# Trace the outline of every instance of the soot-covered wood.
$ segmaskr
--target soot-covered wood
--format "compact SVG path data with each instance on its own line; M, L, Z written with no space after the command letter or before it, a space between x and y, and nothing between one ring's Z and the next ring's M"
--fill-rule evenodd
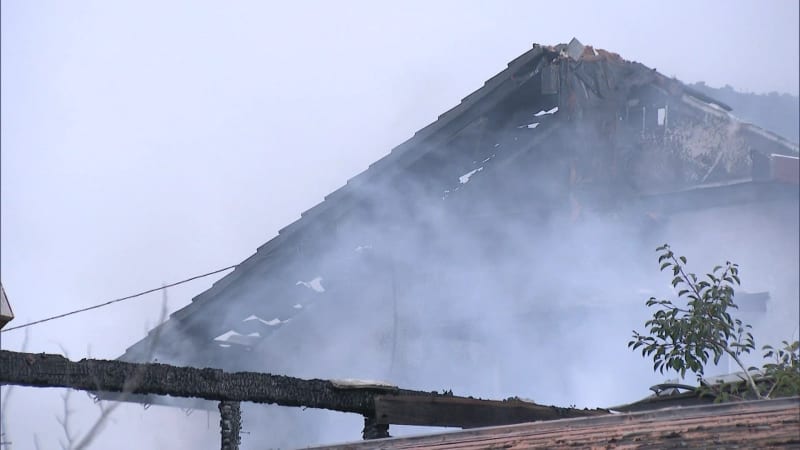
M377 396L375 400L377 424L392 424L470 428L521 423L537 421L605 415L609 414L608 410L598 409L591 410L538 405L531 402L510 399L502 401L483 400L451 396L440 396L436 397L426 396Z
M468 398L433 392L379 388L337 388L331 381L318 379L307 380L285 376L250 372L228 373L218 369L179 367L156 363L141 364L116 361L85 359L74 363L60 355L23 353L0 350L0 385L8 384L38 387L61 387L96 392L166 395L176 397L194 397L223 402L250 402L314 408L361 414L380 425L407 424L471 427L502 423L581 417L608 413L604 410L586 410L546 406L516 401L497 401ZM376 403L380 404L381 414L376 413Z
M336 389L329 381L316 379L308 380L284 376L249 372L227 373L218 369L179 367L156 363L140 364L116 361L85 359L75 362L54 354L37 354L0 351L0 384L10 384L39 387L62 387L97 392L126 392L134 394L149 394L204 398L209 400L276 404L286 406L318 408L369 415L374 412L373 395L386 392L367 389L349 390ZM419 392L396 390L399 395Z
M221 445L221 450L239 450L241 425L241 410L239 402L234 402L222 401L218 406L220 413Z

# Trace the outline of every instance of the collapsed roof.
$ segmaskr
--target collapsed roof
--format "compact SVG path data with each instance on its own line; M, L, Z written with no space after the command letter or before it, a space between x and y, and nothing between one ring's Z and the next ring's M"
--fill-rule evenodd
M455 106L309 210L226 275L159 326L160 341L157 352L160 362L190 358L193 365L217 366L222 363L213 355L222 348L259 346L269 334L303 312L327 288L326 281L310 271L303 278L287 270L301 260L312 260L322 238L378 211L400 219L422 201L457 210L479 201L506 204L509 210L535 200L541 209L564 200L551 194L554 186L592 198L595 205L631 204L647 199L684 204L674 196L695 195L700 187L750 202L786 189L767 187L778 179L796 184L798 145L768 131L736 119L729 107L637 62L626 61L616 54L586 46L576 40L555 46L535 45ZM144 358L155 334L152 330L145 339L130 347L120 359L134 362ZM403 202L384 206L375 192L406 192ZM225 312L233 304L243 305L253 313L246 317L231 317ZM509 173L525 170L524 186L510 181ZM537 160L556 162L535 168ZM354 253L370 249L359 244ZM797 195L791 187L788 196Z

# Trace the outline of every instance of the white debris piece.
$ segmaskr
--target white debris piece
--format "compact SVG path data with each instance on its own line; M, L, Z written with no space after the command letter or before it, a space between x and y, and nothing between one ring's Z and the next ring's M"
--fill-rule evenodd
M218 343L219 347L225 348L229 348L232 346L229 344L219 344Z
M233 330L230 330L214 338L214 340L224 342L234 336L242 336L241 334Z
M483 167L479 167L481 168L475 169L459 177L459 181L461 184L465 184L469 181L472 176L478 172L483 170Z
M325 292L325 290L321 283L322 281L322 277L318 276L313 279L309 281L298 281L295 285L301 285L309 288L315 291L320 293Z
M245 322L253 320L257 320L266 325L270 326L274 326L278 325L282 323L288 322L288 320L283 321L277 318L268 321L254 315L251 315L243 320L243 322Z
M330 380L332 385L336 388L341 389L381 389L392 390L397 389L397 386L384 381L352 379L348 378L349 379L338 379Z
M539 126L539 124L538 122L534 122L534 123L529 124L528 123L527 128L532 129L534 129Z
M498 143L494 144L494 146L495 148L501 146L499 145L501 144Z
M303 307L303 305L302 305L298 303L298 304L293 305L293 308L296 309L302 309Z
M249 334L246 336L255 337L261 337L259 332L254 332Z
M557 106L547 111L544 110L540 111L533 115L536 117L540 117L545 115L554 114L558 111L558 107Z

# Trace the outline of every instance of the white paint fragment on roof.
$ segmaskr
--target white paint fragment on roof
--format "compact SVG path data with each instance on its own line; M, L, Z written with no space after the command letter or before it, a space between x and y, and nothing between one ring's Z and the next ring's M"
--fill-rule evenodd
M492 159L492 158L496 156L496 154L492 154L492 155L483 160L482 163L485 163Z
M298 304L293 305L293 308L296 309L302 309L303 307L303 305L302 305L298 303Z
M242 336L241 334L233 330L230 330L214 338L214 340L224 342L234 336Z
M218 343L219 347L225 348L229 348L232 346L229 344L219 344Z
M465 184L469 181L472 176L478 172L483 170L483 167L479 167L478 169L475 169L459 177L459 181L461 184Z
M529 124L528 123L527 128L532 129L534 129L539 126L539 124L538 122L534 122L534 123Z
M499 145L501 144L498 143L494 144L494 146L495 148L501 146Z
M540 111L533 115L536 117L540 117L546 115L554 114L558 111L558 107L557 106L547 111L544 110Z
M255 337L261 337L260 333L258 332L254 332L249 334L246 336Z
M223 342L227 344L233 344L247 347L251 347L258 342L260 336L256 333L254 334L252 333L246 336L238 333L230 334Z
M279 324L288 322L288 320L283 320L283 321L277 318L268 321L254 315L250 315L250 316L244 319L243 322L245 322L253 320L257 320L262 323L269 326L274 326L279 325Z
M325 292L325 288L322 285L322 277L318 276L313 279L309 281L298 281L295 285L301 285L309 288L315 291L320 293Z
M397 389L397 386L384 381L353 379L347 378L349 379L338 379L330 380L333 386L340 389L385 389L390 390Z
M362 252L366 250L371 250L373 247L370 245L360 245L355 248L356 253L357 252Z

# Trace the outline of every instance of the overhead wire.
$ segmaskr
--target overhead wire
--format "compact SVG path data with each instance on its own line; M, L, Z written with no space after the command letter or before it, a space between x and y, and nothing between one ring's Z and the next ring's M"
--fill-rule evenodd
M115 299L91 306L75 310L65 313L37 320L16 326L0 330L3 333L28 327L34 325L58 319L103 307L116 303L135 298L172 287L229 270L234 268L238 265L232 265L230 266L199 275L194 276L175 282L127 296Z

